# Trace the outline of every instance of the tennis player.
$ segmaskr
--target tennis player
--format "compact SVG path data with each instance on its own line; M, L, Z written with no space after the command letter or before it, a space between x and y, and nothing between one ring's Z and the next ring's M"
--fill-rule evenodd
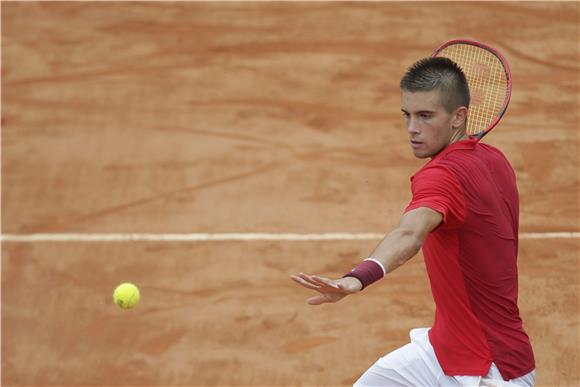
M436 309L433 327L410 330L410 343L381 358L355 382L355 386L532 386L535 382L535 360L529 338L523 328L518 307L518 274L517 267L519 202L515 174L507 159L498 149L470 138L466 133L470 95L465 75L454 62L446 58L427 58L417 62L405 73L400 83L402 107L411 149L416 158L430 159L411 179L412 200L405 210L398 227L386 235L370 256L342 278L334 280L304 273L291 276L294 281L320 294L308 299L308 303L314 305L336 302L351 294L357 293L390 273L419 252L422 247Z

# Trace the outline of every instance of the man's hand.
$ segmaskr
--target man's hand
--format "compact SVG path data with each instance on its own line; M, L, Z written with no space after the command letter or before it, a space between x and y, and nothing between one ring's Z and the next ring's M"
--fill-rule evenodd
M307 299L308 304L313 305L319 305L325 303L333 303L339 301L348 295L358 292L362 289L362 284L358 279L351 277L347 277L336 280L333 280L318 276L301 273L297 275L291 275L291 279L308 289L316 290L320 295Z

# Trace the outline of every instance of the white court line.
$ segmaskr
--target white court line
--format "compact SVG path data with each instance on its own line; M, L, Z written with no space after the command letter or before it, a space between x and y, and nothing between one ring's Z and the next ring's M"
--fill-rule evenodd
M162 234L140 233L116 233L102 234L80 233L40 233L38 234L2 234L0 238L1 242L18 242L22 243L31 242L130 242L135 241L158 242L195 242L218 241L319 241L362 240L381 240L385 234L377 233L328 233L306 234L284 233L176 233ZM519 239L573 239L580 238L580 232L545 232L541 233L520 233Z

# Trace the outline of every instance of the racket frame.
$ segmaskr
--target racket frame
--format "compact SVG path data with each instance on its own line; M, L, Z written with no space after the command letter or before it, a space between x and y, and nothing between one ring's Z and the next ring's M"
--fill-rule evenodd
M506 91L506 96L504 99L503 105L500 111L493 121L488 125L486 129L476 134L470 135L471 138L475 138L479 141L497 125L507 110L511 98L512 88L512 77L509 65L505 57L496 49L486 44L474 40L466 39L453 39L444 43L434 50L431 57L437 57L440 52L451 45L464 44L475 46L486 50L498 58L505 72L507 84ZM461 67L462 67L460 63L456 63Z

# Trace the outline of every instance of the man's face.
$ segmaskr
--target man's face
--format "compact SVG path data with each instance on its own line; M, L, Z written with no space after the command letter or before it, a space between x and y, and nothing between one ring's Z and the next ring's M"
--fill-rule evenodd
M402 110L404 115L411 147L415 157L422 159L432 157L436 155L452 141L454 135L458 131L453 129L453 124L456 123L456 112L448 113L441 101L440 91L436 90L425 92L420 91L414 92L406 90L402 90Z

